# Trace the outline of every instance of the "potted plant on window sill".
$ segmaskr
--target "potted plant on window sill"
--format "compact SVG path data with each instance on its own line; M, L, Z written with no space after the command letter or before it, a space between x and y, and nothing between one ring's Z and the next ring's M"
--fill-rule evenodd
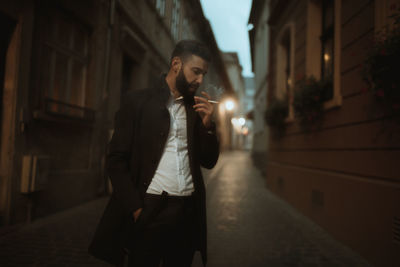
M324 115L324 102L329 96L329 94L332 90L332 78L326 78L318 80L313 76L309 76L301 79L296 82L293 104L294 111L295 115L299 120L300 126L304 131L309 131L321 127L323 121Z
M286 129L287 120L288 114L288 100L286 96L283 99L275 98L271 100L265 112L264 117L266 124L270 127L273 139L279 139L283 137L285 133Z

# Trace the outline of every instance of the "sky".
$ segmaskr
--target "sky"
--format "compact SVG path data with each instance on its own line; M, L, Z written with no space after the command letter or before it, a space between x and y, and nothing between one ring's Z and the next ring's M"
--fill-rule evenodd
M240 63L243 68L243 76L253 76L251 69L250 47L248 35L247 25L251 7L252 0L200 0L203 8L203 11L206 17L210 22L219 48L224 52L238 52Z

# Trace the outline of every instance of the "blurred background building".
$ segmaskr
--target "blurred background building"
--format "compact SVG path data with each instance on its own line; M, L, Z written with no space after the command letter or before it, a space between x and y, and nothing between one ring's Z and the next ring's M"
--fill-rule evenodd
M243 100L245 95L245 88L244 79L242 75L242 67L239 61L238 54L235 52L223 52L223 58L227 71L229 77L234 91L236 96L235 107L234 111L232 115L230 123L232 124L231 139L232 137L231 149L243 149L243 142L242 127L244 126L243 121L239 122L239 118L242 118L242 115L244 112Z
M252 150L252 133L253 135L252 117L254 90L253 77L244 77L242 74L243 70L239 60L238 54L235 52L223 52L223 58L232 87L235 94L235 107L231 114L230 127L232 127L231 132L231 136L232 140L230 149L239 150Z
M268 132L264 117L267 103L267 84L269 71L268 60L270 54L269 49L270 36L269 35L269 28L267 22L269 15L269 7L266 3L266 1L259 1L255 0L252 4L252 7L249 18L249 24L250 26L249 35L252 65L252 70L254 73L254 86L253 111L252 115L253 119L253 135L252 156L254 164L258 167L263 174L265 174L265 162L268 143Z
M336 238L356 251L376 266L391 266L400 265L400 184L398 167L400 155L399 126L383 113L370 114L376 97L373 92L364 90L366 86L360 73L367 56L367 47L371 45L375 35L388 23L394 23L387 17L399 7L399 0L378 0L354 1L338 0L276 1L254 0L249 21L253 27L249 33L255 82L254 135L254 151L267 147L267 153L263 165L266 170L268 188L274 192L331 233ZM312 75L317 79L331 78L330 90L323 100L323 120L318 127L306 130L301 127L299 117L293 112L297 82ZM265 111L276 98L288 103L285 134L278 139L271 137L272 128L264 131L263 118Z
M246 120L246 124L244 125L242 134L244 135L244 146L243 146L245 150L252 150L253 148L253 136L254 132L253 127L254 121L254 97L255 93L254 82L254 78L252 77L244 77L245 91L245 93L243 99L242 98L244 112L245 116L244 117Z
M111 190L108 179L104 174L104 160L107 144L113 132L114 115L126 91L146 88L154 79L169 69L169 56L178 40L190 38L202 41L211 49L213 60L204 83L223 89L227 95L233 93L223 60L208 21L204 16L199 0L159 0L139 1L129 0L73 1L63 0L18 0L16 1L0 1L1 53L0 63L1 91L0 208L0 227L27 222L85 202L107 193ZM219 134L223 144L230 141L229 133L221 129Z

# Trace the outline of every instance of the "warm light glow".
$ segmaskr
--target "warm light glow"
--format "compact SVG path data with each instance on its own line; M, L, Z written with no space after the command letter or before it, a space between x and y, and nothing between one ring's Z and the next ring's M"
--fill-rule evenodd
M235 104L233 100L226 100L225 102L225 106L226 110L231 111L235 108Z
M231 119L231 122L236 133L241 134L243 134L243 129L245 129L246 128L247 130L244 130L248 132L248 130L246 126L245 128L244 126L246 122L246 119L243 117L235 117Z
M249 129L247 127L243 127L242 132L243 135L248 135L249 133Z
M324 55L324 59L325 61L329 61L330 59L330 55L326 53Z

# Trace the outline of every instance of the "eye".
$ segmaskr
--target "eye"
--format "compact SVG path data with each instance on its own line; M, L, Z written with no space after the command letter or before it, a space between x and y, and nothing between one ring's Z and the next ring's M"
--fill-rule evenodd
M201 74L201 71L198 69L194 69L193 72L197 75Z

